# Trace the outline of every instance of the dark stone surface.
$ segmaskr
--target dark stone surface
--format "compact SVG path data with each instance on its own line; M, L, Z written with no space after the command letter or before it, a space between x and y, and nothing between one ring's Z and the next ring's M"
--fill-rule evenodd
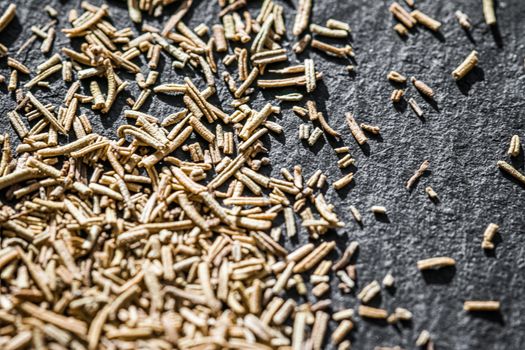
M309 56L315 59L317 69L323 72L325 78L313 96L332 126L343 134L341 143L329 138L310 149L298 140L298 126L302 121L290 110L291 104L282 103L283 113L276 118L286 129L283 137L267 136L265 141L270 142L274 174L281 168L301 164L307 177L320 167L334 181L342 175L332 145L349 145L357 161L355 184L337 194L330 188L326 194L348 226L338 231L341 248L352 239L361 242L357 261L359 289L374 279L380 280L390 269L396 278L395 293L383 292L376 304L391 310L398 306L405 307L414 313L413 323L397 328L379 323L358 320L352 336L353 349L371 349L377 345L415 348L414 342L421 329L429 329L438 349L521 349L525 340L525 219L523 212L525 189L501 173L496 166L496 160L507 159L506 152L510 138L514 133L523 138L523 121L525 81L523 71L525 20L525 3L520 0L500 1L497 9L498 27L492 31L484 24L480 0L450 1L416 1L418 8L444 23L440 36L420 27L403 40L391 29L394 23L388 11L389 1L354 0L350 1L324 0L315 2L312 22L322 24L331 17L348 22L352 28L352 43L356 53L356 74L352 77L345 69L347 62L309 51L297 57L291 53L290 62L298 62ZM409 108L395 109L388 99L393 88L385 78L388 71L393 69L427 82L436 92L436 104L430 104L412 87L408 87L407 98L413 97L425 111L424 119L418 119ZM41 25L49 20L42 9L47 1L19 1L18 18L0 35L0 42L8 44L13 52L28 38L30 25ZM357 121L381 126L381 138L370 138L368 145L361 150L350 134L344 121L346 111L354 112ZM98 133L111 137L116 127L126 122L122 115L123 101L121 97L109 116L103 117L86 109ZM416 260L441 255L451 256L457 260L456 269L447 273L437 272L423 276L416 268ZM461 310L465 299L499 299L502 303L501 315L469 315ZM210 25L218 20L216 1L197 1L186 20L193 27L203 21ZM479 50L479 68L458 85L449 74L472 49ZM180 97L158 96L149 101L146 108L152 115L165 116L181 107ZM493 255L486 255L480 247L483 231L490 221L500 225L500 241ZM54 78L51 90L41 90L36 93L43 101L60 103L65 92L62 81ZM425 158L430 161L430 172L409 192L404 187L404 183ZM110 1L112 18L118 28L130 25L124 1ZM0 131L8 131L15 137L4 114L16 104L2 87ZM45 60L37 44L17 58L32 68ZM333 310L357 306L355 294L341 295L336 291L333 295ZM468 14L475 26L469 35L460 28L452 14L459 9ZM65 26L67 10L79 6L80 1L54 1L48 1L61 12L60 27ZM160 82L182 82L183 75L171 69L167 60ZM385 205L388 210L388 219L378 220L367 209L373 205ZM352 220L348 208L352 204L361 209L365 225L360 227ZM255 107L260 108L264 102L283 91L256 92ZM292 1L285 1L289 38L294 14ZM439 195L440 201L435 205L427 197L423 189L430 184ZM54 51L69 44L69 39L60 35L54 44ZM219 91L225 109L230 110L228 92L222 87ZM512 162L523 172L523 156ZM4 58L0 62L0 73L8 75ZM249 8L256 9L261 3L252 1ZM138 91L134 83L130 93L136 97ZM6 9L8 1L2 0L0 10ZM299 241L306 242L306 235L303 231ZM286 47L291 47L290 39L286 39ZM154 24L158 21L150 18L148 22Z

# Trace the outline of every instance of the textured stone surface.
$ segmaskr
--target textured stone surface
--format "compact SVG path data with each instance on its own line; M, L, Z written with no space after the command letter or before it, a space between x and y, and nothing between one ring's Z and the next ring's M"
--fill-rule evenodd
M484 24L480 0L450 1L415 1L422 11L443 22L440 36L420 28L403 41L392 30L393 21L387 9L389 2L364 0L346 1L315 1L312 21L321 24L331 17L350 23L356 56L356 74L352 77L345 69L347 62L309 51L297 57L292 54L289 61L298 62L311 56L325 78L314 95L321 110L334 128L342 133L342 140L326 139L311 149L298 140L298 126L302 121L290 111L291 104L282 103L283 113L275 119L285 127L285 136L265 136L270 145L273 162L272 172L277 174L280 168L301 164L307 177L319 168L326 172L331 183L342 175L336 164L337 157L331 145L349 145L357 161L355 184L340 193L328 189L327 194L348 226L338 232L340 249L352 239L361 242L357 260L359 288L391 271L397 280L395 293L385 292L373 303L392 310L397 306L406 307L414 313L413 323L397 329L381 323L358 320L352 337L353 349L370 349L377 345L399 345L405 348L414 348L414 342L421 329L429 329L439 349L520 349L525 338L525 219L523 212L525 188L499 173L495 161L508 158L505 154L511 135L517 134L524 139L523 126L525 80L523 72L525 17L525 3L520 0L500 1L497 12L499 31L493 32ZM407 92L408 97L414 97L426 113L423 120L417 118L409 108L395 109L388 99L393 88L384 78L391 68L427 82L436 92L436 104L430 105L410 86ZM49 19L42 11L44 1L19 0L18 20L2 33L0 41L15 50L27 39L30 25L40 25ZM370 138L369 145L360 150L346 127L343 113L352 111L358 121L381 126L381 138ZM441 255L451 256L457 260L456 271L432 273L424 276L415 268L418 259ZM502 315L469 315L461 310L464 299L499 299L502 303ZM109 136L124 122L121 101L108 117L102 117L86 108L97 132ZM215 1L195 1L194 8L187 17L192 27L202 22L214 24L218 12ZM480 53L479 68L458 85L449 74L474 47ZM147 109L152 115L165 116L181 107L180 97L157 96L148 102ZM500 224L501 240L492 256L485 255L480 246L484 228L491 222ZM425 158L430 161L430 172L409 192L404 187L404 183ZM44 101L59 103L66 92L58 78L50 89L36 92ZM123 1L110 1L113 21L119 28L130 25ZM333 284L333 310L357 306L355 294L340 295ZM16 103L3 90L0 105L2 120L0 131L12 132L5 115ZM457 8L468 14L474 25L470 38L458 25L453 15ZM43 62L44 58L35 45L18 58L30 66ZM183 75L166 65L160 79L164 82L182 82ZM49 1L65 17L69 8L78 7L80 1L54 1ZM373 205L385 205L388 211L388 219L377 220L367 209ZM352 204L361 209L365 226L359 227L352 219L347 207ZM259 108L281 91L258 92L254 106ZM440 196L439 205L430 202L423 190L430 184ZM289 32L294 14L292 1L285 1ZM222 87L219 92L225 108L230 111L228 92ZM60 35L54 46L55 51L70 41ZM6 76L8 72L4 58L0 63L0 72ZM514 162L523 172L523 156ZM298 241L304 242L308 239L303 232ZM256 8L260 3L251 1L250 8ZM134 85L131 94L136 97L138 91ZM2 0L0 8L5 9L7 1Z

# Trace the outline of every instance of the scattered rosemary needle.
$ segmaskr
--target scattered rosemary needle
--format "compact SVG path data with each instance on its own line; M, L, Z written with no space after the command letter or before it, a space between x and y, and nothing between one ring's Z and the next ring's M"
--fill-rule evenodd
M525 175L519 172L518 170L508 163L504 161L498 161L497 164L498 167L509 175L511 176L522 184L525 185Z
M429 186L425 188L425 191L430 199L434 201L437 201L439 197L438 198L438 194L434 191L432 187Z
M518 135L513 135L510 142L509 148L507 152L508 155L512 157L518 157L521 151L521 144L520 139Z
M422 330L419 335L416 341L416 346L421 347L427 345L430 341L430 333L426 330Z
M362 130L357 123L351 113L346 113L346 118L347 124L352 134L357 142L361 145L365 144L368 140L368 139L365 135Z
M406 187L407 189L411 189L418 180L428 169L430 164L428 160L425 160L415 172L411 178L406 182Z
M483 234L483 238L482 243L481 245L483 249L491 250L495 248L493 241L494 237L495 237L499 230L499 226L497 224L491 223L490 223L485 230Z
M386 207L382 206L379 206L375 205L370 208L370 211L376 215L386 215L387 209L386 211Z
M422 25L433 31L434 31L438 32L442 24L419 10L413 10L410 14L414 19Z
M424 114L423 110L421 108L417 102L412 98L411 97L408 101L408 103L416 115L420 118L422 118Z
M472 27L472 25L469 18L466 14L459 10L458 9L455 13L455 16L459 23L462 28L466 30L470 30Z
M352 205L351 207L350 205L350 211L356 222L358 222L360 225L362 222L362 217L360 213L356 207Z
M409 29L413 28L417 23L416 19L411 16L399 3L395 2L394 2L390 5L389 10L397 20L401 22L402 25Z
M470 301L465 301L464 304L463 308L465 311L474 312L498 312L500 309L500 302L498 301L484 301L472 300Z
M275 98L280 99L278 100L289 102L295 102L300 101L302 100L304 96L302 94L298 93L289 93L291 94L281 95L276 95Z
M400 37L406 37L409 33L408 29L401 23L397 23L393 28Z
M395 71L390 71L387 76L387 79L394 82L399 83L405 83L407 82L407 78L401 74Z
M390 98L393 103L399 103L403 97L404 95L404 90L400 89L397 89L392 91L391 98Z
M483 12L486 24L490 26L492 26L496 24L495 6L494 1L495 0L483 0L482 3Z
M414 86L415 86L417 90L427 97L430 98L434 98L434 92L432 88L431 88L425 83L421 81L416 79L415 77L411 77L411 81Z
M418 261L417 264L418 269L421 270L438 269L451 266L455 266L455 260L449 257L434 257L436 258L431 258Z
M11 3L0 16L0 32L2 32L8 25L13 19L16 15L16 11L17 7L16 5Z
M465 58L465 59L452 73L452 75L455 80L459 80L466 76L477 64L478 62L478 52L474 50Z

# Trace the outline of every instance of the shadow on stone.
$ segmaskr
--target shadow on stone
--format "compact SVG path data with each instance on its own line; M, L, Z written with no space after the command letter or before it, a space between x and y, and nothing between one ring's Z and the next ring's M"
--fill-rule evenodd
M499 311L494 312L493 310L492 312L486 311L480 311L478 312L470 312L469 315L473 317L478 318L484 319L488 321L502 325L505 325L505 321L503 317L503 314Z
M501 172L502 176L515 184L519 186L523 189L525 189L525 184L524 184L516 179L512 176L505 172L500 169L500 174Z
M499 28L498 24L497 23L493 25L490 28L493 38L498 48L503 48L504 44L503 41Z
M391 223L391 221L387 213L374 213L374 215L377 221L385 223Z
M495 258L497 257L496 250L499 244L503 242L502 236L501 235L498 230L494 236L492 240L494 247L493 249L483 249L484 255L487 257Z
M513 166L518 169L523 169L524 165L524 161L523 148L521 144L520 145L520 152L518 156L516 157L511 157L510 161Z
M456 272L455 266L449 266L436 270L426 270L422 271L423 278L427 284L448 284L453 278Z
M363 153L366 157L369 157L371 153L370 151L370 147L367 142L363 144L358 144L359 147Z
M22 32L23 31L23 27L19 20L17 16L16 15L13 19L2 33L2 37L0 41L2 44L9 48L13 46L13 43L17 40L19 36Z
M473 70L462 79L461 79L455 82L458 88L463 95L468 96L470 90L475 83L485 80L485 76L484 71L483 69L477 66L472 69Z
M443 34L439 31L435 31L429 30L432 35L438 40L442 43L445 43L446 41L446 40Z
M425 95L420 92L421 97L437 112L441 112L440 111L437 101L433 98L429 97ZM423 118L422 118L420 119L425 119Z
M465 34L469 40L470 41L474 44L476 44L476 42L473 36L472 35L471 31L469 29L463 28L463 30L465 33Z
M407 110L408 104L405 98L400 98L402 99L398 102L393 104L395 110L401 113L403 113Z

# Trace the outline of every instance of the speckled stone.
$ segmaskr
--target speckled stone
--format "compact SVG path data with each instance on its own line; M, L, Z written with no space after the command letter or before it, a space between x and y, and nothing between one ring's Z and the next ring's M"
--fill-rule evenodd
M273 118L285 128L284 136L266 135L273 162L272 174L278 174L280 168L302 164L306 178L318 168L327 173L330 183L343 176L336 163L338 158L331 146L349 145L356 162L354 184L339 192L328 189L327 196L348 226L325 238L337 237L339 252L352 240L359 240L360 248L357 260L358 289L375 279L380 281L389 270L396 277L395 292L385 292L372 303L392 311L397 305L413 312L413 322L398 328L375 322L357 320L351 337L354 350L371 349L377 345L415 348L415 340L422 329L429 329L437 349L522 349L525 338L525 248L525 188L500 173L496 166L497 160L508 159L506 152L511 136L517 134L524 138L525 81L523 60L525 56L525 2L518 0L499 1L497 12L499 28L492 32L484 23L480 0L449 1L441 0L415 0L419 9L443 23L440 35L418 27L403 41L392 29L394 22L388 10L389 1L359 0L314 0L313 22L323 24L331 17L350 23L352 30L352 42L356 55L354 76L345 69L350 62L308 50L299 56L290 53L290 62L296 63L310 56L325 77L312 96L331 125L342 134L342 141L326 138L311 149L298 139L298 126L302 121L292 112L290 103L281 103L283 113ZM17 19L0 35L0 42L9 45L13 52L28 38L30 25L41 25L49 20L43 9L45 3L51 3L59 12L62 27L69 9L79 6L80 1L50 1L18 0ZM433 88L436 93L435 103L429 103L411 85L407 85L406 99L413 97L426 113L419 120L406 104L395 108L388 99L394 87L385 79L389 70L397 70L408 77L415 76ZM87 113L98 133L111 137L118 126L126 122L123 116L124 100L121 95L109 116L101 116L82 105L82 112ZM354 112L356 121L381 126L381 137L371 137L366 147L359 147L349 132L344 119L344 112ZM456 270L422 275L416 268L416 260L441 255L451 256L457 260ZM465 299L499 299L502 303L501 315L468 315L461 309ZM182 107L182 98L158 95L146 102L145 110L156 116L164 117ZM216 1L197 1L187 17L191 28L203 21L210 25L217 21ZM479 52L479 67L458 84L452 79L451 72L473 49ZM483 230L491 221L500 225L500 240L493 255L486 255L481 248ZM45 102L60 103L66 91L59 77L51 80L51 90L38 90L34 93ZM2 86L0 131L7 131L16 139L5 114L16 105ZM340 295L334 279L332 287L333 310L357 306L356 294ZM118 28L130 25L124 1L110 1L113 21ZM408 192L403 185L425 158L430 161L430 171ZM31 68L45 60L35 43L33 49L16 57ZM163 61L160 82L181 82L184 76ZM253 106L260 109L267 100L280 104L274 97L284 91L256 91ZM288 34L285 47L289 48L296 1L284 1ZM469 15L474 26L470 34L462 30L454 18L454 12L459 9ZM364 224L361 228L354 222L348 208L353 204L362 212ZM387 207L387 218L375 218L369 209L373 204ZM221 84L219 95L225 109L231 111L229 94ZM429 185L439 194L439 204L432 203L423 190ZM54 44L54 52L70 43L61 33ZM297 242L286 243L291 248L308 240L302 229ZM8 77L7 60L1 59L0 73ZM511 162L523 172L523 155ZM138 88L133 84L130 95L138 96ZM250 1L249 7L255 9L261 2ZM147 22L155 25L158 20L148 17ZM4 9L8 1L2 0L0 10ZM185 71L193 77L201 74ZM121 72L122 78L134 78Z

